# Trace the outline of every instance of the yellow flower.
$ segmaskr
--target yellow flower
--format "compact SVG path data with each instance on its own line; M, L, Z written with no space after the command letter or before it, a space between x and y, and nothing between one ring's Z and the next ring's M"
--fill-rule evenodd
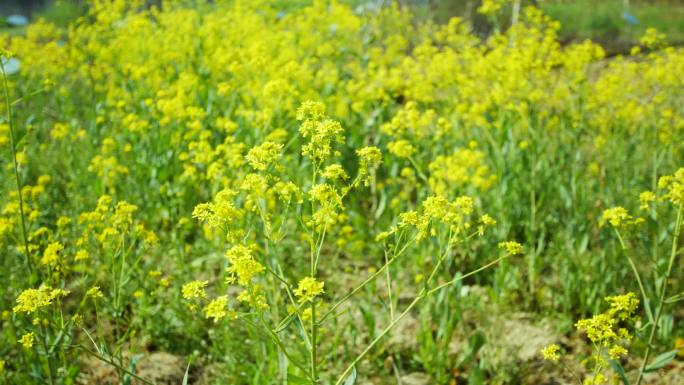
M84 250L78 250L74 258L77 261L81 261L86 260L89 258L89 254L88 251Z
M296 112L296 120L302 121L308 119L319 119L323 117L325 112L325 107L323 103L311 101L310 100L302 103Z
M388 143L388 148L389 152L400 158L407 158L413 155L416 151L415 147L407 140L399 140Z
M50 136L54 139L59 140L65 137L68 133L68 127L66 124L62 123L56 123L53 127L53 128L50 132Z
M223 318L227 315L228 300L228 296L223 295L213 300L204 308L204 312L205 318L213 318L214 322L217 322Z
M159 285L162 287L167 288L170 286L172 278L167 276L168 277L164 277L159 280Z
M59 253L65 248L62 244L58 242L51 242L46 248L41 259L41 264L50 266L54 267L59 265L60 260Z
M490 15L496 13L506 2L511 0L483 0L481 5L477 9L478 12L484 15Z
M303 302L312 301L315 297L319 296L324 293L324 282L317 281L314 277L305 277L299 281L298 286L294 291L295 295L299 298L299 303Z
M334 164L327 166L321 174L322 176L331 180L345 180L349 178L346 172L341 165L337 164Z
M523 254L524 250L522 245L520 243L512 241L508 241L506 242L501 242L498 244L498 248L506 250L506 252L510 255L516 255Z
M254 277L262 273L265 269L263 265L262 265L253 258L252 251L249 247L242 245L235 245L226 252L226 256L231 265L227 269L229 274L228 283L236 283L241 286L248 286Z
M608 312L611 316L616 316L620 320L626 320L632 317L638 308L639 302L635 293L631 292L623 295L605 297L605 301L609 303L610 305Z
M264 171L279 158L283 145L268 141L267 141L260 145L253 147L245 157L249 164L256 170Z
M187 299L200 298L204 298L206 295L205 288L208 284L208 281L193 281L186 284L182 286L182 294L183 298Z
M560 348L559 346L555 344L551 344L551 345L544 347L541 351L541 353L544 359L555 363L559 361L560 357L559 350L560 352Z
M650 203L654 201L656 198L656 194L650 191L645 191L639 194L640 208L642 210L646 210L650 208Z
M609 357L614 360L618 360L622 357L627 355L628 353L627 349L622 346L616 344L612 346L609 350Z
M665 189L666 192L663 198L671 201L674 205L679 206L684 205L684 167L677 170L674 175L668 176L664 176L659 179L658 186L661 189Z
M103 295L101 291L99 286L92 286L86 293L86 297L89 297L93 299L101 298Z
M16 314L21 312L30 313L34 312L39 309L50 305L54 299L65 296L69 293L62 289L53 289L47 286L43 286L38 289L28 289L23 291L16 299L17 305L13 310Z
M648 48L656 48L665 44L666 35L660 32L654 28L647 28L644 34L639 41L642 45Z
M18 342L26 349L30 349L33 345L35 340L35 336L33 332L28 332L23 335Z
M371 179L370 177L374 170L381 164L382 160L382 154L379 148L373 146L369 146L360 149L356 151L357 155L359 158L359 164L358 173L359 177L363 178L365 184L368 185Z
M605 226L606 223L608 223L615 228L621 228L632 225L636 225L642 221L641 219L634 219L628 212L624 207L617 207L611 208L604 211L599 221L599 226Z

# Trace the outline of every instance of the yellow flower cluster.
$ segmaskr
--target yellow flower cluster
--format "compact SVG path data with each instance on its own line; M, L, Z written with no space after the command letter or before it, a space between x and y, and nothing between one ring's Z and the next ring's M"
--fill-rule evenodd
M43 286L38 289L25 289L16 299L17 304L13 310L16 313L32 313L37 311L52 304L54 300L69 294L68 291L61 289L55 289L45 286Z
M490 188L496 180L496 176L491 174L489 168L485 162L485 154L471 146L474 148L458 149L452 155L446 156L441 155L436 157L429 165L430 174L429 183L435 194L446 194L451 191L458 190L468 186L472 186L480 190L486 190Z
M249 287L253 279L264 271L264 266L262 265L254 259L251 248L243 245L235 245L226 252L226 256L230 264L227 270L229 273L228 283L232 284L236 283L241 286L245 287Z
M246 160L255 170L264 171L279 158L283 145L276 143L267 141L250 149L246 156Z
M182 286L182 294L183 298L187 299L202 298L206 297L205 287L208 285L208 281L193 281L186 284Z
M604 226L608 224L617 229L637 225L643 222L643 218L633 218L625 208L618 206L603 211L602 215L599 221L599 226Z
M18 342L26 349L30 349L33 345L35 341L35 335L32 331L22 335L22 336Z
M541 351L542 356L544 359L555 363L559 361L560 357L560 347L556 344L551 344L551 345L544 347Z
M324 282L319 281L312 277L305 277L299 281L298 286L294 291L300 302L308 302L313 301L314 298L319 296L324 293Z
M665 190L665 194L663 195L663 199L667 199L676 206L684 206L684 168L679 168L673 175L661 177L658 182L659 189Z
M412 210L399 214L399 220L398 227L393 227L390 231L379 234L376 239L383 240L393 233L402 228L411 227L415 228L418 232L418 239L422 239L430 235L436 235L436 228L431 228L431 224L442 224L447 226L452 236L457 236L462 235L476 224L477 228L474 234L483 235L485 227L494 225L496 223L490 216L485 214L478 220L471 219L471 215L474 210L474 202L472 198L467 196L461 196L452 201L442 196L434 195L426 198L421 204L421 211Z
M333 155L332 143L342 143L344 139L343 134L344 131L339 123L330 119L324 115L325 106L319 102L306 101L301 105L297 111L296 118L302 122L299 131L303 138L307 139L310 141L302 146L302 155L306 156L312 160L315 164L320 164Z
M578 330L585 332L590 341L599 348L593 357L596 365L605 367L607 364L602 354L606 352L611 359L618 359L627 354L627 349L621 344L628 343L633 338L628 329L621 325L626 322L633 322L636 310L639 304L639 301L634 293L628 293L624 295L606 297L605 300L609 303L610 307L606 312L595 315L591 318L579 320L575 325Z
M522 245L520 243L512 241L508 241L506 242L502 242L498 244L499 248L504 250L510 255L518 255L523 254L524 250Z
M85 230L83 234L76 242L78 247L84 247L90 242L91 238L96 239L102 247L106 247L118 240L121 235L125 236L136 237L140 239L147 245L153 246L158 244L158 239L155 233L148 229L141 223L137 223L133 215L138 209L138 207L122 200L114 206L112 197L108 195L103 195L99 199L95 210L89 212L81 213L78 219L79 224L84 226Z

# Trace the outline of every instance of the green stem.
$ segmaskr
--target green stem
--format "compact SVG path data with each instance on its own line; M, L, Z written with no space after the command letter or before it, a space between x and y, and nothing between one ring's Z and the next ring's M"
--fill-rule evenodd
M408 242L404 247L379 269L351 291L339 300L327 311L323 315L320 320L321 323L334 313L336 309L343 304L350 298L364 287L375 279L397 259L406 250L408 246L416 240L415 236L413 239Z
M77 346L87 353L99 360L114 367L118 370L123 372L140 381L148 385L156 385L155 383L148 380L126 369L112 360L110 360L95 352L81 345Z
M479 268L457 278L447 284L441 285L431 290L423 288L420 292L399 316L390 322L378 335L347 367L334 385L340 385L342 383L352 370L366 355L389 331L417 305L420 300L445 287L457 281L462 280L487 268L492 266L509 255L505 255ZM449 250L448 246L445 255Z
M390 320L394 320L394 308L392 294L392 286L390 270L389 269L385 269L386 275L386 281L388 297L388 300L390 312ZM386 250L385 251L385 265L389 264L389 259Z
M650 306L648 305L646 293L639 273L633 260L630 255L626 251L628 249L620 233L617 228L614 228L616 234L621 245L622 249L625 253L631 268L636 278L640 291L645 308L650 321L653 322L653 316L651 312Z
M43 337L41 340L44 348L45 356L48 368L48 376L49 384L51 385L55 384L52 374L53 370L51 359L50 348L49 350L47 338L48 339L47 329L42 325ZM4 69L3 72L4 74Z
M21 184L18 169L18 164L16 154L16 142L13 117L9 97L9 90L4 63L0 57L0 71L2 72L5 104L10 135L12 159L13 159L13 168L18 195L19 203L20 217L22 229L22 235L24 243L25 254L30 277L33 277L33 265L30 254L27 236L27 229L26 225Z
M651 353L653 341L655 337L656 332L665 303L664 304L669 279L677 252L677 245L680 233L682 218L682 213L683 207L681 203L678 209L670 256L667 272L662 283L657 312L652 326L643 360L637 380L636 385L640 385L642 381L646 366Z
M317 343L318 325L316 321L316 306L315 299L312 299L311 304L311 316L310 320L311 334L311 349L310 353L311 373L311 378L312 384L318 384L317 369Z
M509 254L506 254L487 264L477 269L456 278L450 281L440 285L428 291L428 296L439 290L478 273L498 263L509 256Z
M265 330L266 329L273 340L289 361L304 373L304 375L308 377L309 375L308 371L300 364L295 360L294 360L290 354L286 349L283 343L280 338L275 331L274 331L267 325L262 316L260 320ZM255 324L245 318L240 318L244 321L254 327L257 328Z

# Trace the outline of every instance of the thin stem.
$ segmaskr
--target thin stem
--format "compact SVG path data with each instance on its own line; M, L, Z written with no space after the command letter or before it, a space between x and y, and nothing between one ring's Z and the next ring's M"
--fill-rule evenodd
M48 344L47 340L48 338L47 331L44 325L43 327L42 325L43 337L41 340L44 348L46 361L47 362L48 370L48 377L49 383L50 385L54 385L55 384L52 373L53 369L51 359L50 349L48 348ZM3 72L4 74L4 70L3 68Z
M311 301L310 306L311 313L310 320L311 347L310 352L310 377L311 383L315 385L318 383L317 372L317 344L318 324L316 318L316 301L314 297ZM326 230L325 225L317 241L312 239L310 254L310 275L314 280L316 277L318 260L320 256L320 251L325 238ZM314 163L312 175L312 189L315 184L317 176L317 171L318 169ZM311 201L312 209L312 217L315 212L315 204L313 200ZM315 233L315 226L312 230L312 234Z
M0 57L0 72L2 72L3 79L4 99L5 97L6 117L8 122L10 135L12 159L13 159L13 168L18 196L20 215L26 260L30 276L33 277L33 266L28 245L27 232L23 202L22 189L18 169L18 164L16 154L16 141L14 129L14 124L9 97L9 90L4 63Z
M418 175L423 181L427 183L428 182L428 178L427 177L423 172L421 168L413 158L413 157L410 156L407 158L409 161L414 167Z
M396 260L406 250L408 246L416 240L416 236L406 244L406 245L385 264L379 269L351 291L349 292L339 300L327 311L323 315L320 320L321 324L325 320L340 306L369 283L371 282L381 274L382 274L384 270L388 268L392 262Z
M99 360L112 366L138 380L146 384L151 385L156 385L155 383L148 380L126 369L112 360L110 360L95 352L81 345L77 347Z
M327 230L327 226L324 226L323 230L316 245L316 249L313 267L312 272L313 270L312 276L314 276L317 270L318 264L323 243L324 242Z
M335 385L340 385L355 366L384 336L388 334L391 329L407 314L411 311L420 300L428 296L442 288L448 286L448 284L443 284L429 291L425 286L417 296L398 317L391 321L375 339L350 363L336 382ZM456 282L483 270L497 263L509 255L507 254L490 263L464 275L459 277L454 280L449 282L449 284ZM450 251L451 243L449 243L445 251L444 255L447 255ZM440 266L436 266L433 272L439 267Z
M266 323L261 316L260 320L265 330L266 329L273 340L279 348L292 364L294 365L303 372L305 376L309 377L308 371L300 364L295 361L286 349L283 343L280 338ZM256 328L255 324L245 318L240 318L244 321Z
M386 275L386 281L388 297L388 300L390 312L390 320L394 320L394 308L392 294L392 286L390 270L389 269L385 269ZM385 249L384 257L385 255L385 265L389 264L388 254Z
M440 256L436 265L433 269L431 273L426 281L426 285L430 283L439 269L443 261L451 250L452 240L452 230L450 229L448 238L447 242L447 246L445 252Z
M633 260L630 255L626 252L628 249L618 229L614 228L616 234L621 245L622 249L625 253L631 268L636 278L640 291L645 308L650 321L653 322L653 316L650 309L650 306L648 305L646 293L639 273Z
M668 281L670 277L677 252L677 245L681 229L683 205L681 203L678 209L670 256L667 272L662 283L657 311L650 333L643 360L637 380L636 385L640 385L642 381L646 366L651 353L653 341L655 337L656 332L665 303L664 304L667 289Z
M478 273L498 263L509 256L511 254L506 254L487 264L475 270L458 277L450 281L440 285L428 291L428 295L432 294L437 291L443 288L451 285L455 283Z
M411 310L426 294L424 289L407 307L400 315L388 324L378 336L355 358L348 366L336 382L335 385L340 385L355 366L388 332L407 314L411 311Z
M311 349L310 353L311 373L311 378L312 384L316 384L318 382L317 375L317 339L318 325L316 321L316 303L315 299L312 299L311 304L311 316L310 320L311 334Z
M576 380L579 385L583 385L583 384L581 379L574 370L570 369L567 365L561 362L561 366L568 372L570 373L572 377Z

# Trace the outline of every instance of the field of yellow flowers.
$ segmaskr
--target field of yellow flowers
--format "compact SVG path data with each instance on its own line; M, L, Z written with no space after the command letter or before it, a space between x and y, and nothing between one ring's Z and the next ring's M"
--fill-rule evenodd
M450 384L573 384L684 384L684 238L682 231L684 196L684 50L667 46L665 36L650 28L628 55L606 58L603 49L592 41L559 44L559 24L531 5L522 7L509 27L496 24L520 1L484 0L478 11L495 26L487 37L473 32L468 22L454 17L444 25L415 17L410 8L373 2L244 0L200 1L89 0L86 13L63 28L38 19L22 34L0 36L2 88L0 108L0 384Z

